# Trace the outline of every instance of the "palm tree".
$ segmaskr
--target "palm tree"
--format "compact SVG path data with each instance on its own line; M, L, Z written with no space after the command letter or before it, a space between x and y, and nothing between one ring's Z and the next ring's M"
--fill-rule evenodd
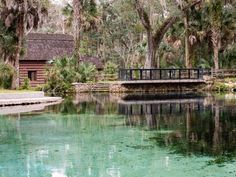
M210 12L211 20L210 25L211 23L211 37L213 48L214 67L216 71L217 70L219 69L219 50L221 46L221 22L222 18L223 6L221 0L210 0L209 8Z
M19 60L22 52L23 46L23 42L26 35L34 29L37 29L42 22L43 16L47 14L47 9L45 5L46 4L47 4L48 0L41 1L33 0L2 0L0 1L1 7L0 5L1 11L0 18L2 22L6 25L4 26L9 29L9 28L14 29L17 39L17 43L15 52L12 63L11 64L15 67L16 73L15 78L13 82L13 88L15 88L19 87Z
M75 55L77 58L81 55L79 55L80 43L82 27L81 22L81 16L82 12L81 14L82 9L81 0L74 0L72 1L73 11L73 21L74 33L75 49Z
M83 1L79 0L72 0L72 5L68 4L63 8L62 13L66 18L66 23L67 27L73 26L74 36L75 45L75 49L74 53L77 58L80 56L79 49L80 51L80 45L82 38L82 32L84 32L88 31L92 29L96 29L98 24L99 20L97 17L97 6L94 0Z

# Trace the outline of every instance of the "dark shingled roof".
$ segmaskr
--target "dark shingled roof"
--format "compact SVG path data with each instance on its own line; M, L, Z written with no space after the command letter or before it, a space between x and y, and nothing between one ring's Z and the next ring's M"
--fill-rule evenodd
M26 54L20 59L23 60L50 60L56 57L61 56L68 55L72 55L74 46L73 38L71 35L59 34L50 34L30 33L26 38Z
M91 63L95 65L97 69L103 69L104 67L103 63L100 58L96 57L82 56L84 57L80 57L80 62L87 62Z
M74 46L73 36L64 34L50 34L34 33L30 33L26 38L26 54L20 59L23 60L29 60L34 61L45 60L43 61L51 60L54 58L67 55L70 56L73 54ZM95 57L91 57L85 56L86 57L81 57L80 61L83 62L90 62L94 64L97 68L98 69L103 69L103 64L100 58Z

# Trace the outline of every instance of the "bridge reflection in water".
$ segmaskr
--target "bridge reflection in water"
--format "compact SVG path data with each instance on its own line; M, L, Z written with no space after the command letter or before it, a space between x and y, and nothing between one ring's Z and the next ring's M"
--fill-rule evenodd
M176 100L156 101L151 101L129 102L127 103L122 101L119 105L119 113L127 115L162 115L163 111L166 114L171 114L175 115L179 113L180 114L182 114L187 108L191 108L191 110L195 110L200 111L204 109L203 103L202 99L196 99L187 100L189 99L184 99L182 100Z
M135 95L126 97L119 101L119 114L126 115L125 124L128 126L136 126L144 128L144 129L153 131L154 136L148 139L154 142L160 146L173 148L175 152L179 152L182 154L203 154L220 156L226 153L235 153L235 117L235 113L229 105L226 105L225 101L215 99L215 97L208 96L204 97L193 94L181 95L172 94L174 95L149 95L145 96Z
M152 95L133 95L125 97L119 101L119 113L123 115L127 115L128 117L126 124L131 125L136 125L138 124L143 125L147 125L149 129L157 129L158 119L163 116L176 118L176 117L185 115L186 113L195 112L201 112L205 110L210 108L207 102L206 98L200 95L192 94L172 94Z

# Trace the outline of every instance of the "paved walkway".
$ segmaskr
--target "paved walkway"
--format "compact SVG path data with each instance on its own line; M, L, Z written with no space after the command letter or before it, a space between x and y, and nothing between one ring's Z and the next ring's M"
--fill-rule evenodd
M0 108L0 115L2 115L17 114L36 111L39 112L44 110L45 108L46 107L52 105L58 104L62 101L58 101L60 102L57 102L41 104L24 105L11 106L1 107Z
M9 106L22 105L39 104L46 103L50 103L62 101L62 98L60 97L45 97L43 92L20 92L18 93L0 93L0 107Z
M21 105L38 104L45 103L49 103L56 102L62 100L62 98L58 97L45 97L41 98L32 98L16 99L0 99L0 106L8 106Z

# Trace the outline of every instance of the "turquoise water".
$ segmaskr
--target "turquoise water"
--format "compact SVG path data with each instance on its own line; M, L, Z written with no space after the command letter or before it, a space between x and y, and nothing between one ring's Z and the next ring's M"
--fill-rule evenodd
M236 177L236 101L234 96L230 99L223 97L182 95L174 96L136 96L82 95L73 100L66 100L63 104L48 107L41 111L12 115L0 116L0 177L106 177Z

